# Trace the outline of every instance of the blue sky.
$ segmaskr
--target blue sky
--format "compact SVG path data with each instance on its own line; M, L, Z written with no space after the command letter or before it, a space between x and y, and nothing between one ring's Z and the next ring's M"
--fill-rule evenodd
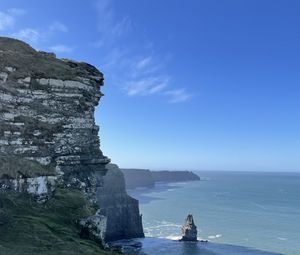
M0 0L0 34L23 39L37 49L55 52L58 56L89 62L101 70L105 76L104 96L96 112L96 121L100 126L101 147L104 153L121 167L187 170L245 170L268 171L300 171L300 29L300 1L278 0L218 0L148 0L92 0L80 1Z

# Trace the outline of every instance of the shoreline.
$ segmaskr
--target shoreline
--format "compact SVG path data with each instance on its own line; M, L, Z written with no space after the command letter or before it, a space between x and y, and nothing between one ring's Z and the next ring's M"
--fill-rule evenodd
M267 251L244 246L229 244L210 242L212 241L206 242L201 241L193 242L186 242L178 240L169 239L161 237L146 237L145 238L122 240L116 241L110 243L111 247L117 251L121 251L125 255L156 255L183 254L196 255L200 254L203 255L223 255L225 254L236 255L286 255L286 254Z

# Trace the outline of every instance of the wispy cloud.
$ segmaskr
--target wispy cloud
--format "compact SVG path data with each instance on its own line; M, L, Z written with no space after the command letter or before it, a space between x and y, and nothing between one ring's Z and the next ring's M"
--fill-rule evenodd
M103 58L103 68L106 74L114 84L121 84L121 89L126 95L131 97L144 96L167 96L169 101L173 103L184 102L191 98L190 94L186 92L186 89L177 89L172 86L173 91L169 88L171 80L174 80L166 70L167 65L169 61L169 54L157 54L154 49L154 44L148 40L142 39L138 42L131 40L137 36L130 36L134 31L134 22L127 16L117 15L113 6L114 2L110 0L97 0L96 9L98 19L97 28L98 28L99 40L91 44L93 47L100 48L103 52L107 52ZM138 49L135 45L139 45Z
M24 15L25 13L26 15L26 11L24 9L16 8L11 8L6 11L11 15L15 17Z
M64 24L58 21L51 22L51 24L44 28L37 28L27 27L17 30L14 29L7 35L17 38L26 42L32 44L32 46L38 48L42 45L48 44L49 39L56 35L58 33L65 33L69 31L68 27ZM9 27L13 28L16 21L17 16L20 16L26 13L25 10L13 8L15 9L10 9L5 13L0 13L0 30L5 27ZM60 53L71 53L74 48L63 44L57 44L48 48L54 51Z
M38 31L36 29L28 28L24 28L26 29L22 29L17 32L13 33L12 35L17 38L21 40L26 41L26 42L35 44L39 42L42 38L42 34Z
M67 32L69 31L68 27L64 24L60 22L56 21L51 24L50 25L48 29L49 32Z
M58 45L51 46L50 49L51 50L57 53L72 53L74 49L74 47L70 47L62 44L58 44Z
M98 0L95 5L97 13L97 27L98 31L101 35L101 39L94 43L94 46L99 47L99 48L105 46L115 43L122 35L126 33L130 30L132 25L131 20L127 17L118 18L115 13L111 4L112 1L108 0Z
M152 58L149 56L144 58L143 58L139 61L137 62L136 67L138 69L143 69L150 65L151 63Z
M169 90L164 92L164 94L170 97L169 103L176 103L185 102L191 99L192 95L186 92L186 89L176 89L172 90Z
M139 96L150 95L158 93L164 90L167 86L169 81L169 77L158 77L152 76L154 77L147 77L136 80L129 81L126 86L125 89L127 95L132 96Z
M25 14L25 10L21 9L13 8L12 9L8 9L8 10L4 12L0 11L0 31L4 31L9 30L13 28L14 28L16 19L17 17L22 15Z
M39 43L43 42L47 42L49 38L59 32L63 32L64 33L69 31L66 25L56 20L46 27L42 28L30 27L25 27L18 29L16 29L17 22L20 28L20 18L28 13L24 9L16 8L12 8L5 11L0 11L0 31L5 35L14 37L27 42L28 43L33 44L33 46L39 46ZM66 48L63 50L71 50Z
M37 44L41 42L46 41L57 32L68 32L68 29L63 23L55 21L56 22L51 23L46 29L26 28L21 29L16 32L15 31L12 35L17 38L33 44Z
M0 13L0 31L1 31L12 28L14 25L14 18L11 16L5 13L1 12Z

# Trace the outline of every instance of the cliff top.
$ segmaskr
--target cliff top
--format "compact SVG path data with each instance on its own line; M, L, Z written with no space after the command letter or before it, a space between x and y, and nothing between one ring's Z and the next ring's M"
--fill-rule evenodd
M103 74L97 70L94 66L83 62L77 62L72 60L56 58L55 54L41 51L37 51L28 44L16 39L5 37L0 37L0 70L4 70L5 67L12 67L16 69L13 75L17 78L24 78L28 76L35 78L50 78L54 78L64 80L70 79L75 80L78 76L83 77L94 78L98 83L98 85L102 85L103 78Z

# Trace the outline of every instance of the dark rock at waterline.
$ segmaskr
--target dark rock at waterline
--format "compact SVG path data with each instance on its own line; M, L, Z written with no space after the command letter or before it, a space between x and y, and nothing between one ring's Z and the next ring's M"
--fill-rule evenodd
M197 228L195 224L194 223L193 217L190 213L186 218L185 223L182 227L182 237L181 241L197 241Z

